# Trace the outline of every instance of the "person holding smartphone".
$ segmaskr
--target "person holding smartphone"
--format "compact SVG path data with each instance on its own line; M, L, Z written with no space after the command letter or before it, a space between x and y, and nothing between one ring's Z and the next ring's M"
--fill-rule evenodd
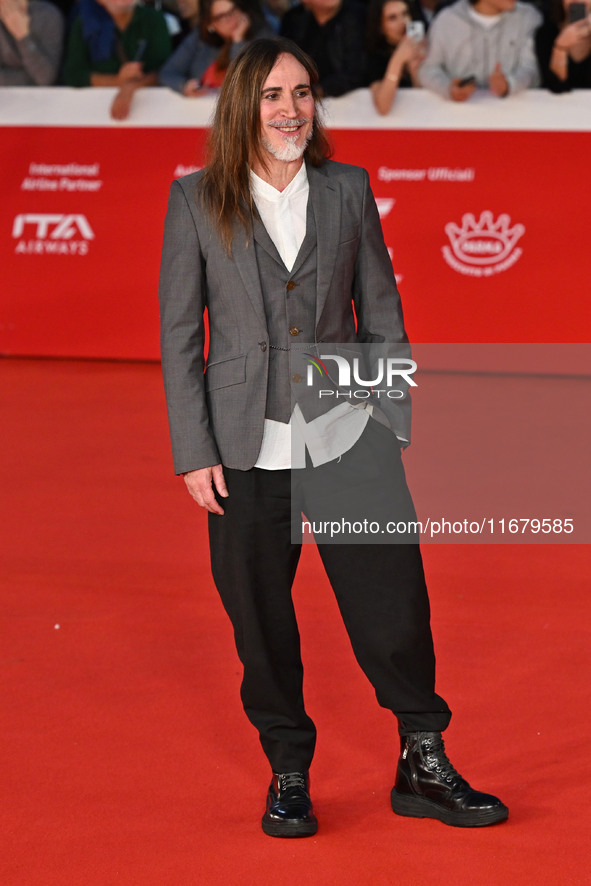
M534 34L542 21L541 14L529 3L523 3L518 0L458 0L454 4L442 10L435 18L429 29L429 51L419 73L419 79L422 86L455 101L467 101L477 88L487 89L495 96L502 97L539 85L539 73L534 47Z
M170 54L171 46L169 34L163 12L137 4L134 0L79 0L77 16L70 31L64 69L64 81L66 85L76 87L116 87L117 91L110 108L111 117L121 120L128 118L135 93L140 88L156 85L158 70Z
M548 19L538 30L535 38L537 55L544 87L557 94L579 88L591 88L591 0L584 2L577 0L551 0Z
M418 69L426 54L426 44L424 38L424 25L422 21L412 21L410 1L406 0L372 0L368 11L366 84L370 87L374 104L379 114L386 114L391 110L398 87L418 86Z

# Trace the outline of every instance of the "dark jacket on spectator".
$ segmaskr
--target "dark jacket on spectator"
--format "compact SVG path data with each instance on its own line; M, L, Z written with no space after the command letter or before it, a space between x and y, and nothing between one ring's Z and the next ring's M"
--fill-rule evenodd
M30 0L28 11L30 18L30 34L19 42L11 35L2 22L0 22L0 86L41 85L53 85L56 80L62 55L64 31L64 21L61 13L54 5L43 0Z
M326 96L338 96L362 86L365 66L364 39L366 24L366 7L355 0L343 0L342 6L337 14L324 25L319 26L311 11L302 5L297 6L287 11L282 20L281 35L290 38L312 57L319 70L319 84Z
M90 86L92 73L117 74L124 61L134 61L140 47L145 46L141 59L144 73L157 72L171 53L171 42L165 19L162 13L151 8L136 6L129 26L122 33L115 29L115 41L111 51L106 58L97 61L92 59L90 48L84 36L81 17L76 18L70 33L67 50L64 73L64 80L66 85L78 87Z

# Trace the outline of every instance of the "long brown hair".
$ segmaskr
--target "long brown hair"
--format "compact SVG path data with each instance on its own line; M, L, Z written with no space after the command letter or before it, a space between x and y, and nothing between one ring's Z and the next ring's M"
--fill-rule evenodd
M284 38L252 40L239 54L229 67L221 90L207 144L207 167L200 181L201 198L226 249L230 254L235 218L242 224L248 237L250 217L254 209L250 185L249 169L256 159L265 168L267 164L261 141L260 122L260 105L263 86L280 54L290 54L304 67L309 75L313 94L318 78L317 70L311 59L293 42ZM312 166L319 166L331 155L331 147L323 127L318 118L317 105L315 104L312 136L305 152L306 159Z

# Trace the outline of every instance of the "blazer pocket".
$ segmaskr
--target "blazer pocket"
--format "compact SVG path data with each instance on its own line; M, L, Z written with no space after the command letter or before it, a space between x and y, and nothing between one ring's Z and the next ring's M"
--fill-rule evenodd
M240 356L211 364L208 363L205 374L205 391L210 391L237 384L244 383L246 379L246 355L240 355Z
M360 233L360 228L359 224L355 224L357 225L347 227L341 229L339 239L339 245L344 245L348 243L359 239Z

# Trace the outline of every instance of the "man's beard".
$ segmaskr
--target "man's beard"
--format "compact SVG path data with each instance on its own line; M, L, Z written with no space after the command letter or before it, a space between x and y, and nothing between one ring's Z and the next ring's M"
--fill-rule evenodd
M263 136L261 140L263 147L277 159L284 162L294 162L302 157L309 143L313 133L313 129L311 128L303 144L298 145L292 141L285 140L284 144L280 147L273 144ZM282 125L291 122L286 120Z

